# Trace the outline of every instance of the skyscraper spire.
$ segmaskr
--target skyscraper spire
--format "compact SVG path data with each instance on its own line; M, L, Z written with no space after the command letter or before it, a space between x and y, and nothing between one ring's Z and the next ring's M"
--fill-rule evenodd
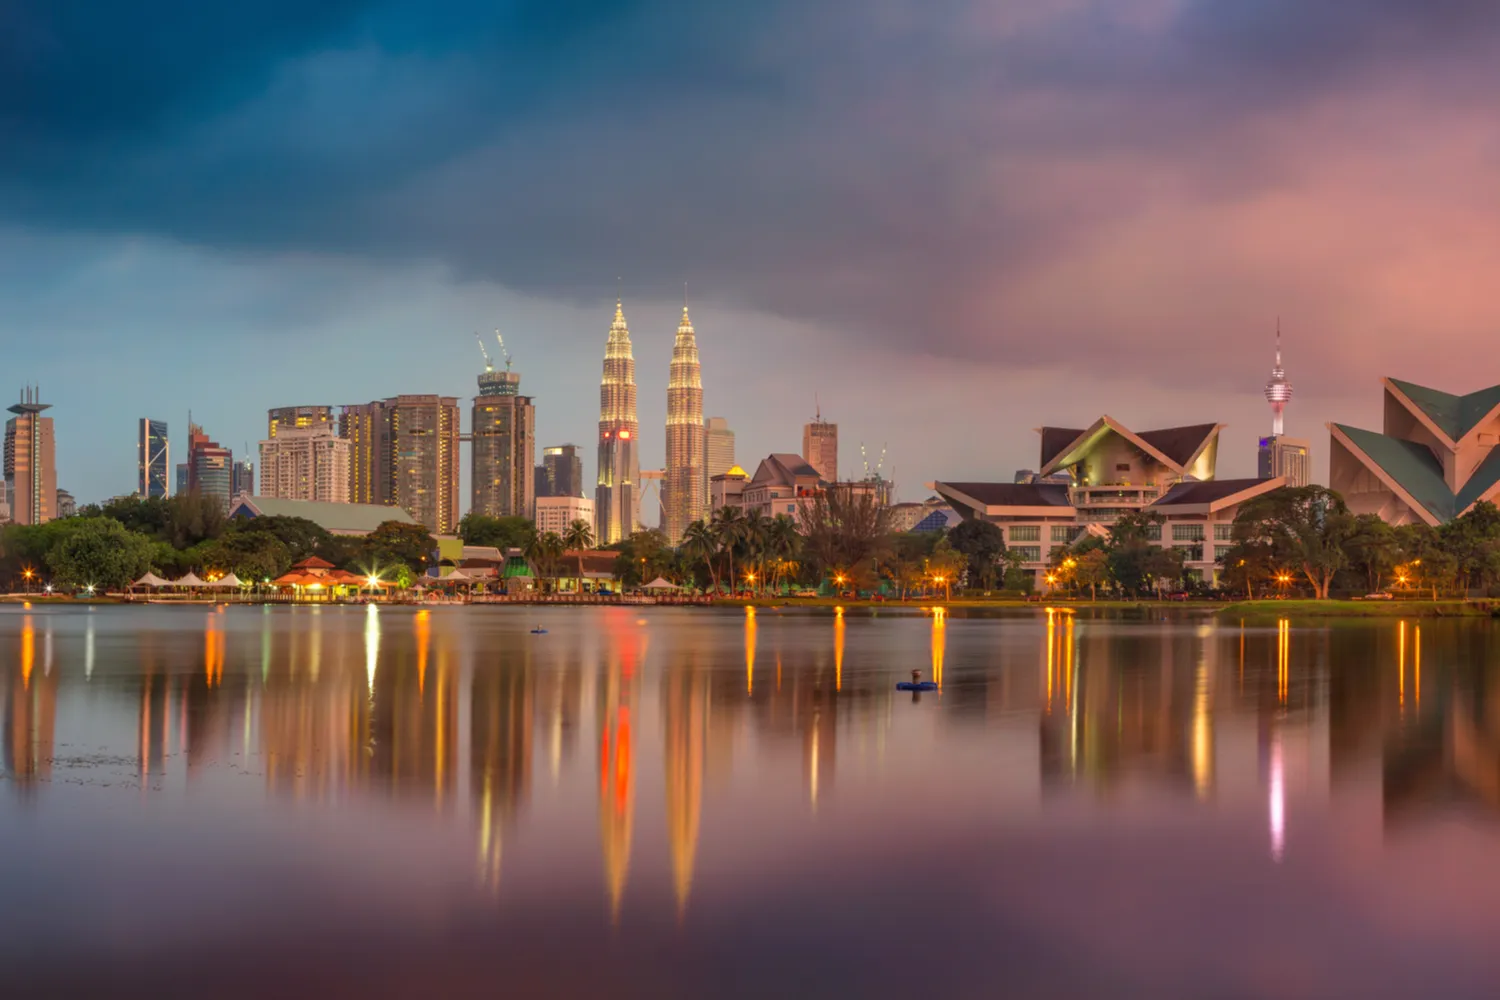
M669 542L676 544L683 536L691 523L706 516L707 482L704 470L706 461L700 360L694 330L685 300L682 318L676 333L669 375L666 428L666 461L663 502L665 514L664 530Z
M1285 407L1292 397L1293 389L1291 384L1288 380L1282 363L1280 322L1278 317L1277 323L1275 364L1264 390L1265 397L1271 406L1273 417L1273 436L1283 435L1283 415Z
M639 466L636 448L638 429L633 355L629 332L623 312L622 298L617 296L615 316L609 330L601 380L598 465L595 512L595 536L601 546L627 538L639 525Z

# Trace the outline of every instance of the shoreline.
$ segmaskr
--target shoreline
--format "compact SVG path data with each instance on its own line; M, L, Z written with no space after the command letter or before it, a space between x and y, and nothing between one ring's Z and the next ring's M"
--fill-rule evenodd
M609 601L525 600L458 602L378 601L375 606L424 608L455 607L595 608L600 607L682 607L686 608L879 612L883 610L927 614L936 608L954 612L1030 610L1042 614L1050 610L1075 614L1089 611L1158 613L1183 611L1254 619L1381 618L1500 617L1500 599L1399 600L1381 601L1348 600L1274 599L1229 602L1206 600L1177 601L988 599L976 598L886 600L788 597L726 598L690 601L628 597ZM106 595L84 598L55 595L0 594L0 605L59 607L90 606L196 607L219 606L271 607L362 607L368 603L353 601L286 601L189 599L147 602Z

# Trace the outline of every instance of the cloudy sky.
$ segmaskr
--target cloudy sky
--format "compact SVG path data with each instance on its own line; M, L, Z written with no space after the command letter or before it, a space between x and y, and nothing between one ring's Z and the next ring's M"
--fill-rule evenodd
M704 359L705 410L729 418L745 465L774 450L796 450L815 401L841 426L843 470L859 472L859 442L879 453L909 499L930 479L1004 478L1035 462L1039 424L1082 425L1105 412L1136 428L1216 420L1227 423L1219 474L1254 474L1254 440L1270 423L1261 395L1279 315L1295 392L1287 430L1312 438L1318 469L1326 469L1327 419L1379 427L1379 376L1392 373L1462 392L1500 380L1488 349L1500 324L1499 132L1494 124L1500 13L1489 0L663 0L269 0L239 5L160 0L131 4L9 0L0 11L0 399L39 382L57 420L60 483L86 501L133 489L135 419L168 419L179 456L188 413L238 453L262 437L267 406L362 401L408 391L472 396L480 359L472 334L500 328L537 406L541 443L594 443L600 365L618 277L637 354L643 466L661 463L667 363L685 281Z

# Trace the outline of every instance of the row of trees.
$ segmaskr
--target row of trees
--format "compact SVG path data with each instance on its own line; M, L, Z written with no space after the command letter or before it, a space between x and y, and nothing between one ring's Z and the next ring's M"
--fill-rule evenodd
M1274 491L1251 500L1242 507L1234 523L1234 545L1222 558L1224 586L1250 593L1274 580L1285 583L1288 576L1294 578L1319 598L1327 598L1331 592L1422 591L1433 597L1500 593L1500 509L1488 501L1477 503L1463 515L1434 528L1422 522L1393 527L1373 514L1353 515L1340 495L1318 485Z
M304 557L317 556L349 572L379 573L383 578L407 585L427 567L437 543L423 526L391 521L362 538L335 536L313 522L294 516L228 520L218 500L197 494L184 494L168 498L124 498L82 508L77 516L33 526L9 525L0 530L0 578L12 587L46 579L60 589L123 588L149 571L171 579L192 572L200 576L233 573L247 582L275 579Z
M1219 554L1219 587L1250 598L1299 590L1323 600L1332 593L1423 592L1433 597L1500 593L1500 508L1482 501L1460 517L1436 527L1418 523L1394 527L1373 514L1352 515L1341 495L1319 485L1275 490L1245 502L1238 511L1231 530L1231 544ZM1047 579L1050 585L1088 590L1092 597L1102 587L1133 597L1184 585L1183 548L1158 545L1164 519L1154 512L1142 511L1119 518L1105 537L1090 537L1066 549L1055 550Z

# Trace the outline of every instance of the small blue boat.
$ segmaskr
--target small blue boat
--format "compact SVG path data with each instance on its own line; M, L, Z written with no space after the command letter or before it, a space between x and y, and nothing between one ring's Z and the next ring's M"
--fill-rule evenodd
M547 634L549 630L538 627L531 630L531 634L537 635L542 634Z
M938 690L938 685L933 682L924 681L922 682L898 682L895 688L899 691L925 692Z

